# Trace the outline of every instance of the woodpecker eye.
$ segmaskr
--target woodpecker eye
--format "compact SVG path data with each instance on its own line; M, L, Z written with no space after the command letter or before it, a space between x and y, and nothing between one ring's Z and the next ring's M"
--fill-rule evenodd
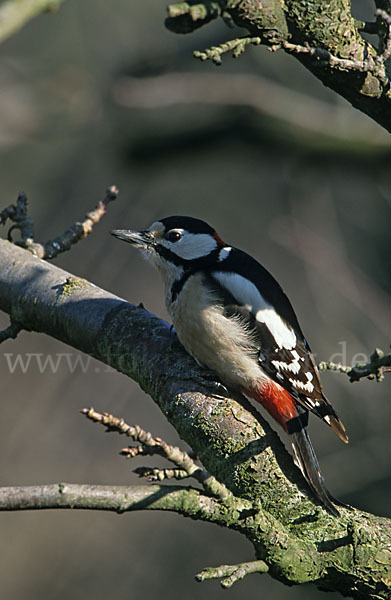
M174 243L178 241L182 238L182 233L176 230L171 230L165 235L165 239L169 241L170 242Z

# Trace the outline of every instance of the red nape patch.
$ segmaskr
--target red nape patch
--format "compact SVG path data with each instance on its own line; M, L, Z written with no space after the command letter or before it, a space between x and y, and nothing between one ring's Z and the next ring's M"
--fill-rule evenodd
M269 381L253 388L249 395L263 406L276 421L286 430L286 422L298 415L297 411L295 407L295 402L291 395L283 388L279 385L271 381Z
M213 238L215 239L218 244L218 245L225 246L227 245L225 243L217 233L218 232L214 232L213 234Z

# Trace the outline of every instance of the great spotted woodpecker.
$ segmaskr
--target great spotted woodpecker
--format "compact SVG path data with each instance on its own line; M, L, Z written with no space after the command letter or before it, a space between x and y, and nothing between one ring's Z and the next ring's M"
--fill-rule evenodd
M308 343L303 334L290 302L280 286L271 274L253 258L244 252L226 244L211 226L199 219L181 216L173 216L154 222L146 231L113 230L111 234L137 247L160 272L164 280L166 305L180 342L197 362L218 374L224 384L238 389L247 397L258 401L290 436L296 463L310 486L323 505L334 515L339 514L325 485L315 453L307 432L309 411L323 419L344 442L348 441L344 426L323 393L318 371Z

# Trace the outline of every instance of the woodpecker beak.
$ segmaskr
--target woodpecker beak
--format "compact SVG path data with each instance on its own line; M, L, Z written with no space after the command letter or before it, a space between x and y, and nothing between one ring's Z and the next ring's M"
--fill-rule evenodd
M120 230L114 230L109 233L114 236L121 240L125 241L134 245L140 248L144 248L152 243L152 237L150 231Z

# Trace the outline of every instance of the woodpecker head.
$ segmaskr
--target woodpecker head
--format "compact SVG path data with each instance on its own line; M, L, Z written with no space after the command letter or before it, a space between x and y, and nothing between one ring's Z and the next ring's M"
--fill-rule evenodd
M226 245L212 227L200 219L183 216L171 216L155 222L147 229L139 231L129 230L115 230L110 233L120 239L130 243L142 251L146 258L159 269L164 271L176 269L182 271L192 267L196 264L205 265L218 258L219 253Z

